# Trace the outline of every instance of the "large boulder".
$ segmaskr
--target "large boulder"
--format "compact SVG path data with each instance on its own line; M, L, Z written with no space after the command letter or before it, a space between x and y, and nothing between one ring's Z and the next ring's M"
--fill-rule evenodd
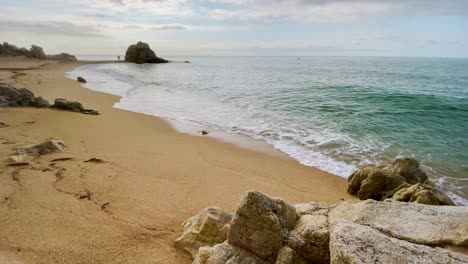
M219 208L210 207L206 208L200 213L188 219L182 224L183 228L183 234L174 243L175 247L186 251L195 257L200 247L209 246L213 246L216 244L224 242L227 238L228 228L229 230L229 224L232 219L232 215Z
M275 264L306 264L311 263L306 260L300 255L291 248L289 246L285 246L279 250Z
M412 158L399 158L394 161L392 165L383 165L375 166L369 165L355 171L348 179L348 185L347 192L353 195L357 195L362 200L368 199L383 200L390 198L400 201L412 202L436 205L454 205L453 201L447 196L440 191L429 181L427 176L424 171L420 169L419 162Z
M295 227L291 232L288 241L288 245L297 252L305 259L313 263L329 263L329 239L328 216L318 214L314 215L308 214L304 214L298 221Z
M139 64L146 63L167 63L168 61L164 59L157 57L154 51L150 48L148 44L140 41L136 44L130 45L127 50L126 52L125 59L126 62L130 62Z
M99 112L95 110L87 109L86 109L78 102L65 99L60 99L60 98L55 100L54 105L50 106L53 108L70 111L75 112L92 115L99 115Z
M252 252L268 262L274 262L278 252L286 243L290 232L294 227L299 216L293 206L280 199L274 198L270 198L258 192L253 191L249 191L242 197L231 225L227 241L231 244Z
M238 247L231 245L227 243L221 243L223 244L218 244L212 247L201 247L192 264L271 264L265 261L256 255L248 251Z
M19 89L7 84L0 83L0 107L7 107L28 106L32 107L45 108L51 106L47 101L41 97L35 97L33 93L29 90L25 88L21 88Z
M464 206L444 206L440 207L414 203L406 203L389 200L381 202L370 200L359 202L342 202L329 212L329 223L332 227L337 221L346 220L362 225L371 227L383 233L396 238L417 244L421 244L431 246L455 246L468 247L468 207Z
M404 240L398 239L376 229L366 225L357 224L347 220L342 220L335 222L330 234L330 247L331 263L344 264L351 263L355 264L376 263L412 263L429 264L435 263L439 264L450 263L468 263L468 257L462 254L453 252L440 248L433 248L428 246L411 243Z

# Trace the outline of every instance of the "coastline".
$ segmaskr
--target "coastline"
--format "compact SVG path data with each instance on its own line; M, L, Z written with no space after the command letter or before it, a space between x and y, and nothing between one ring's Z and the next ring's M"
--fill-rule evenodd
M0 256L26 262L52 263L117 262L180 263L191 263L190 257L172 248L172 243L179 234L181 222L208 206L215 206L233 211L241 194L248 190L254 189L269 195L283 198L291 202L318 201L333 204L343 199L353 199L346 191L346 179L303 165L292 159L242 147L210 137L197 136L179 132L166 121L156 117L113 108L119 97L86 89L77 82L66 77L65 73L79 66L97 62L60 63L55 61L43 61L30 67L31 60L20 60L6 63L7 58L0 58L0 68L16 68L0 71L0 82L6 82L18 87L25 87L52 103L55 98L65 98L80 101L85 107L99 110L101 116L90 116L47 109L17 108L0 109L0 120L11 125L1 130L0 153L5 159L14 148L55 137L62 139L68 147L65 152L41 157L34 161L34 167L41 168L47 166L53 158L71 157L75 160L59 163L65 172L63 179L57 182L55 171L43 171L32 168L20 169L14 181L10 176L16 169L6 168L2 174L0 198L8 197L8 201L0 204L2 211L0 233ZM100 158L108 162L104 164L91 164L81 162L92 157ZM78 199L76 195L85 190L90 192L89 199ZM27 74L12 78L18 70Z

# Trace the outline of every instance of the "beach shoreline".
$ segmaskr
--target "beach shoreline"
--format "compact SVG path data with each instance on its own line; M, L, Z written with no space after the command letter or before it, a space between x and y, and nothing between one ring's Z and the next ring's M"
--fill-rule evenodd
M4 168L1 174L0 193L2 215L0 231L0 258L12 259L21 263L122 263L134 262L145 263L191 263L189 256L173 248L172 243L180 233L182 222L209 205L233 211L242 192L254 189L292 202L319 201L331 204L353 198L346 193L346 179L303 165L292 159L247 148L210 137L180 133L166 121L156 117L113 108L119 97L86 89L77 82L66 77L65 73L85 64L103 62L85 62L63 63L55 61L38 61L21 58L0 58L0 81L21 88L25 87L52 103L57 98L65 98L81 102L85 108L98 110L102 115L92 116L47 109L19 108L0 108L0 120L10 126L1 129L0 154L4 160L18 147L41 142L52 137L62 139L68 147L64 152L40 157L31 161L32 165L24 168ZM107 163L97 164L82 162L94 157L102 159ZM51 163L52 158L73 157L68 161ZM60 181L56 176L61 170ZM18 75L19 70L25 75Z

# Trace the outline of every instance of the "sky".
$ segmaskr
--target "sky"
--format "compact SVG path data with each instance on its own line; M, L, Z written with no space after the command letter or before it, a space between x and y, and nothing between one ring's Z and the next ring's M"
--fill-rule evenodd
M141 41L149 43L159 56L407 56L440 57L468 57L468 0L275 0L0 0L0 41L28 47L32 44L40 45L49 54L64 52L80 55L123 55L128 45Z

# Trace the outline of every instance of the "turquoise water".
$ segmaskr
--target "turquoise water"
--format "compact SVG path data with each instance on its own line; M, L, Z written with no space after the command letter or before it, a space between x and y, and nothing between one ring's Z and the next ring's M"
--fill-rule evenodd
M468 59L422 58L321 57L194 57L191 64L175 63L160 65L111 64L83 66L71 73L71 78L81 74L89 81L88 88L123 96L121 100L115 107L158 116L165 118L262 139L306 165L315 167L346 177L357 167L371 163L389 163L397 157L408 156L417 158L433 180L448 192L459 204L468 204Z

